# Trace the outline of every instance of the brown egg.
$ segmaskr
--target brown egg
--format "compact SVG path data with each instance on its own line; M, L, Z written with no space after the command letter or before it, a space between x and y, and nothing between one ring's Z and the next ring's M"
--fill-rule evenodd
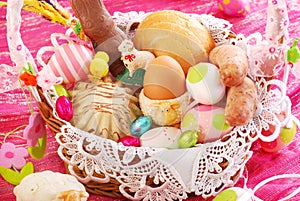
M185 75L180 65L176 60L169 56L159 56L150 62L148 67L146 70L144 78L144 92L145 96L153 100L164 100L173 99L180 96L184 94L186 90L185 79Z

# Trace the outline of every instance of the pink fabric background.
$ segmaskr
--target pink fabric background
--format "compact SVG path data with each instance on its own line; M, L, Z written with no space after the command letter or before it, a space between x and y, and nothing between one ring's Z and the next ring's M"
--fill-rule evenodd
M192 13L204 13L209 14L229 20L233 25L233 31L247 35L257 31L264 33L266 18L266 12L267 0L253 0L251 3L251 13L244 18L232 18L225 16L219 11L215 1L207 0L154 0L150 1L142 0L130 0L122 1L104 0L109 12L120 11L125 12L134 10L148 12L163 9L172 9ZM272 176L288 173L300 173L300 134L298 128L295 140L287 147L278 153L270 154L261 151L257 142L253 146L254 155L246 165L249 174L248 187L252 188L262 180ZM29 113L24 97L21 90L14 90L0 95L0 134L6 133L21 125L28 123ZM39 48L49 44L49 37L52 32L64 32L65 28L60 25L53 24L34 14L23 11L23 23L21 29L23 39L25 43L34 56ZM269 201L273 201L277 200L291 192L300 186L300 179L286 179L273 182L266 185L255 194L263 200ZM35 171L51 170L65 173L64 164L57 155L56 152L57 145L52 135L49 133L47 153L43 159L38 161L31 159L27 159L35 164ZM6 11L6 7L0 7L0 63L12 65L9 54L5 36L6 32L5 20ZM288 0L290 23L289 29L291 38L295 38L300 31L300 0ZM290 77L288 88L288 94L292 101L293 106L292 113L298 118L300 118L300 97L298 92L300 88L300 81L291 76ZM12 192L14 186L7 183L0 176L0 200L11 201L16 200ZM91 195L89 200L98 201L119 201L121 200L93 195ZM25 141L12 137L7 139L17 144L21 144ZM64 6L69 8L69 1L61 0L60 3ZM199 197L194 197L187 199L190 201L203 200ZM300 194L290 200L300 200ZM15 134L22 134L21 130ZM0 137L0 143L4 138ZM241 181L236 185L241 185Z

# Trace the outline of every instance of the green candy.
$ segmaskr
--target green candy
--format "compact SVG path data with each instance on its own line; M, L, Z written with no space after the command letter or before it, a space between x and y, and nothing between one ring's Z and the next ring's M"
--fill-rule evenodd
M60 84L58 85L54 85L54 87L58 96L67 96L65 97L70 98L70 96L68 92L64 86Z
M181 148L187 148L192 147L196 145L198 140L198 131L194 130L188 130L184 132L180 135L180 136L178 140L178 147Z
M213 200L214 201L236 201L237 199L237 194L234 190L230 189L226 190L217 195Z
M281 141L285 143L287 143L291 142L294 138L296 134L296 125L297 124L293 123L293 127L292 128L288 128L284 127L281 132L280 137Z

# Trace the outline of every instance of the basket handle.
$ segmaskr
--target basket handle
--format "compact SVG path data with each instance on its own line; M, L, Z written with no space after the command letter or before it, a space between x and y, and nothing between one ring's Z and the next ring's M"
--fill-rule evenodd
M55 51L55 47L51 46L47 46L40 48L37 53L36 58L38 62L43 68L46 67L47 67L47 65L43 59L43 57L42 59L43 55L47 52L53 52Z

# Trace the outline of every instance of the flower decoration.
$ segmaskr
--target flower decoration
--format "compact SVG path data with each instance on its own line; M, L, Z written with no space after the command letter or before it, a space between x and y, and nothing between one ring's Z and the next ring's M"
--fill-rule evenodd
M52 71L49 68L45 67L39 72L38 71L37 80L38 86L42 87L44 89L48 90L52 88L53 86L54 85L61 84L63 80L63 78L61 77L56 77Z
M9 168L14 167L18 169L21 169L26 163L25 157L29 156L27 150L23 147L21 147L17 148L13 143L7 142L3 144L2 145L0 149L0 158L1 158L0 162L0 166L5 166L3 167Z
M29 124L25 129L23 135L27 140L28 147L29 146L34 146L38 143L38 139L43 137L45 135L46 131L45 125L44 121L41 116L40 113L36 113L32 116L30 116L29 123Z
M22 80L25 84L27 86L35 86L37 85L37 81L36 76L25 71L25 72L20 75L20 80Z

